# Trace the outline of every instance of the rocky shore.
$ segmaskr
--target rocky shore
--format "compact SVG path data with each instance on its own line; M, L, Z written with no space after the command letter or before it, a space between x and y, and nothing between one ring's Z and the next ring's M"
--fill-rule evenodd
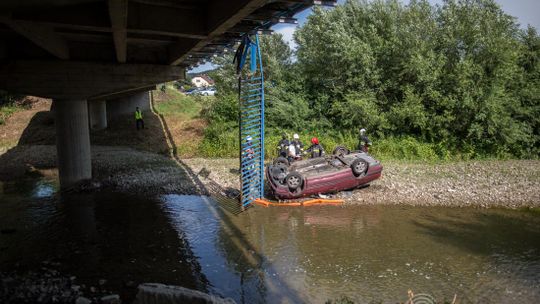
M382 178L373 182L369 187L338 193L335 197L344 199L346 204L377 205L449 206L498 207L516 208L525 207L540 207L540 160L494 160L492 161L474 161L432 164L428 163L383 162L384 168ZM238 159L188 159L183 161L195 172L205 172L208 178L226 187L239 188L239 181L237 173Z
M145 194L149 195L174 193L179 194L199 194L198 190L190 180L188 171L173 160L163 155L124 147L92 146L92 160L93 180L85 182L72 190L96 191L104 189L121 192ZM48 145L32 145L26 146L22 145L11 149L0 155L0 181L6 182L30 175L46 175L53 178L57 177L56 162L56 147Z
M107 280L103 279L96 282L95 286L88 286L77 283L77 277L73 276L67 276L58 271L59 263L47 261L43 261L41 266L38 270L21 272L16 271L10 272L0 272L0 303L64 303L87 304L97 303L104 304L121 304L120 296L109 291L105 286Z
M432 164L426 163L383 162L384 168L383 177L366 188L342 192L334 196L345 199L347 204L380 204L430 206L459 206L519 208L524 207L540 207L540 160L497 160L495 161L476 161ZM153 195L173 193L178 194L203 194L205 189L199 186L218 185L224 189L239 189L238 168L238 159L205 159L197 158L181 160L174 160L164 155L121 147L92 146L93 181L85 185L86 190L110 189L116 191ZM55 174L55 146L18 146L0 155L0 180L4 182L31 174Z

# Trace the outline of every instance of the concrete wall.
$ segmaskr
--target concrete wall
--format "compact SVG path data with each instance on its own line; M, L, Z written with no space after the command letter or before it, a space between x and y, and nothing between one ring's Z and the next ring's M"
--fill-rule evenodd
M139 107L143 112L150 111L150 92L142 92L127 97L123 97L118 99L112 100L107 100L107 118L110 120L118 117L123 115L134 114L136 107Z

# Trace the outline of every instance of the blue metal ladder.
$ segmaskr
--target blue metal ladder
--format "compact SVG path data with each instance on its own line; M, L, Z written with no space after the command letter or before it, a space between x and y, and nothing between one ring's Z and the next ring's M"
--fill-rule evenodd
M235 60L239 60L237 72L240 73L239 82L239 119L240 165L241 191L240 202L242 207L247 207L256 199L264 197L264 122L265 112L264 79L261 54L258 35L254 35L254 41L247 36L245 37ZM250 67L248 71L242 71L242 67L249 59Z

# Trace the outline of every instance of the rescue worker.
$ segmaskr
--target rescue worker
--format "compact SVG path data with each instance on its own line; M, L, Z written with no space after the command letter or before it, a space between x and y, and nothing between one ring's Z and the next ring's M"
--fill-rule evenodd
M278 144L279 156L283 157L287 157L289 144L290 144L286 133L283 133L282 135L282 139L280 140Z
M246 138L246 141L245 154L249 160L250 160L254 158L254 151L252 143L252 137L248 135Z
M321 157L325 154L323 147L319 144L318 138L314 137L311 140L312 145L306 150L307 153L311 153L310 157L312 158Z
M289 161L301 159L301 155L302 155L304 151L303 149L303 145L299 138L299 134L293 134L293 139L290 143L289 148Z
M144 129L144 123L142 113L139 108L140 107L136 107L135 115L136 125L137 130L141 129L140 128Z
M249 134L246 138L246 144L244 150L243 148L243 153L246 158L248 163L252 161L255 157L254 147L253 146L252 138ZM253 199L257 198L256 195L257 191L256 186L252 179L248 179L249 189L246 193L248 198ZM241 169L241 175L243 180L243 176L245 175L249 176L251 171L255 169L255 164L251 163Z
M367 153L369 148L372 144L368 137L365 135L366 131L363 127L362 129L360 129L359 139L358 150L362 151Z

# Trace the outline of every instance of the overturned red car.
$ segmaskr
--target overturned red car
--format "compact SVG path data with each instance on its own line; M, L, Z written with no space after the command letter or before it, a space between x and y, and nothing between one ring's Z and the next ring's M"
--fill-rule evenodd
M296 161L290 164L286 158L280 157L275 160L273 164L267 166L266 175L272 191L275 197L279 199L290 199L357 188L357 187L368 184L372 181L377 179L381 176L383 167L380 162L365 152L359 151L350 151L343 147L337 147L334 151L332 155L328 156Z

